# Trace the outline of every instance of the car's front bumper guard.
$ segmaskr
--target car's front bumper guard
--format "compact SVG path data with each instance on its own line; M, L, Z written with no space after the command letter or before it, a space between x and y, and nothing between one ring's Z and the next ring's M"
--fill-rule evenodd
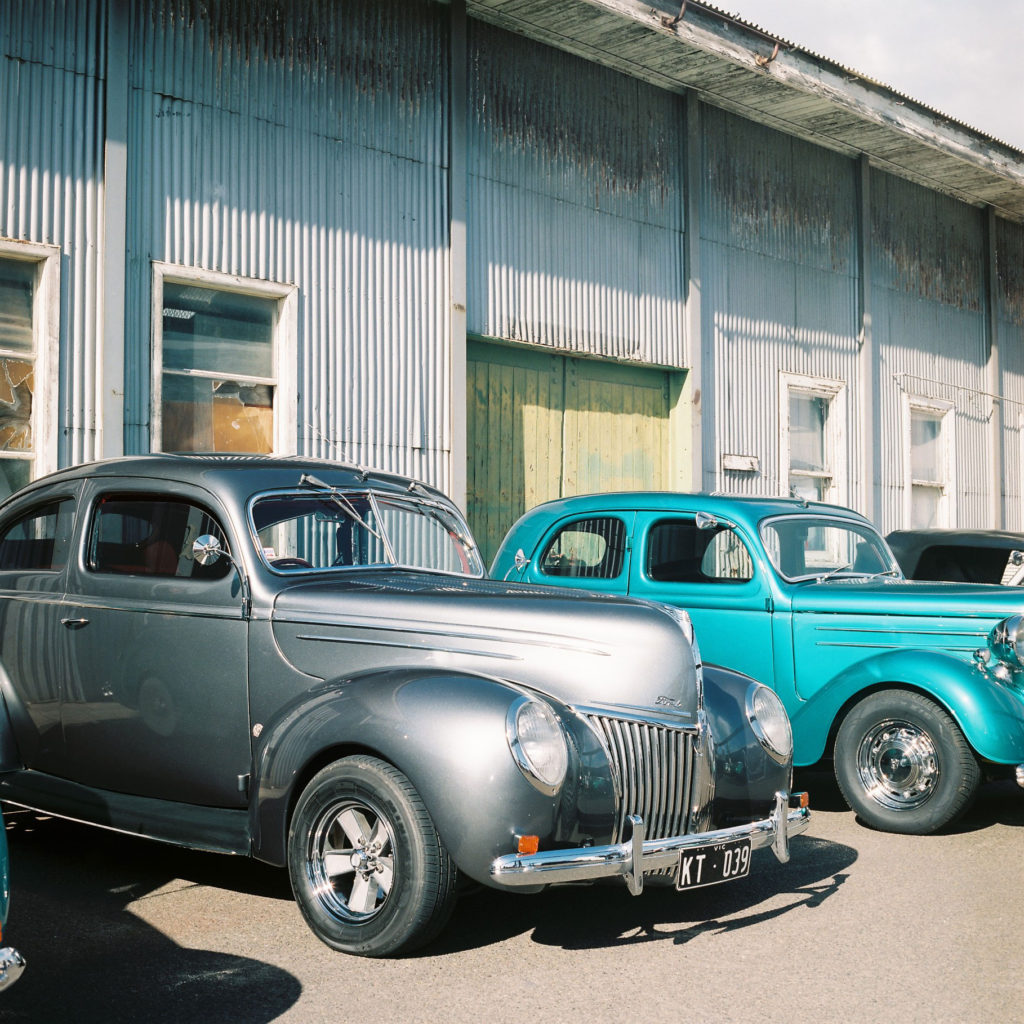
M643 891L643 874L676 867L681 851L749 838L752 849L769 846L781 863L789 860L789 837L805 832L810 823L810 810L805 807L789 810L789 793L776 792L774 811L767 819L720 830L645 841L645 824L639 816L629 816L633 827L631 838L620 844L545 851L532 854L510 854L496 858L489 869L492 877L499 886L534 886L565 882L587 881L610 876L623 876L631 893L637 895Z

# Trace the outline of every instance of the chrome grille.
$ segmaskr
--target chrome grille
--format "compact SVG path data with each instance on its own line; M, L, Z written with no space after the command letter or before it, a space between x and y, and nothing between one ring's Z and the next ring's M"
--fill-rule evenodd
M613 843L621 842L625 834L628 815L641 815L646 827L646 839L656 839L683 834L687 831L693 771L695 737L692 732L637 720L590 715L589 719L601 736L610 758L620 799Z

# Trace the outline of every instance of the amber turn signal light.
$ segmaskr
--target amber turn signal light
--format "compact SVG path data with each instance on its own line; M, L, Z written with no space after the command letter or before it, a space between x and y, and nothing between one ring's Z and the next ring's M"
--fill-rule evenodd
M801 809L809 807L809 794L805 791L801 792L791 793L789 801L789 806L793 808L801 808Z
M539 849L539 837L535 835L525 835L523 836L517 836L517 852L521 855L528 855L537 853Z

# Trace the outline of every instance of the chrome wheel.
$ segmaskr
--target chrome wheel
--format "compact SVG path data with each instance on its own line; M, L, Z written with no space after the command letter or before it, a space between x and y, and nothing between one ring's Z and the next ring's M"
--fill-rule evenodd
M866 793L883 806L895 810L911 809L920 806L932 796L940 776L939 762L935 744L927 732L910 722L889 719L878 724L864 735L857 754L857 770Z
M842 794L863 823L882 830L906 834L929 834L955 821L970 804L982 779L978 760L954 718L932 698L911 690L891 689L869 693L848 711L837 733L834 750L835 775Z
M449 917L455 898L456 870L422 800L406 776L390 764L369 755L351 755L326 766L310 779L297 800L289 827L287 859L292 886L299 909L317 936L334 949L365 956L389 956L416 948L434 937Z
M310 834L307 860L310 888L324 911L341 922L362 923L379 913L389 898L394 883L395 865L395 844L393 827L386 817L375 808L359 802L345 801L328 808L317 820Z

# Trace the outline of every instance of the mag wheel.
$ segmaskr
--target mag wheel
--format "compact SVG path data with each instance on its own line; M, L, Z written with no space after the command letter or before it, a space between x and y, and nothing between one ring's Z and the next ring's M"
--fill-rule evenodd
M848 714L837 735L835 750L835 774L845 800L864 822L880 830L910 834L928 834L954 821L969 807L980 782L980 769L970 746L952 718L932 700L911 691L893 690L870 694Z
M315 775L300 796L289 830L288 863L293 892L304 918L320 939L335 949L363 956L388 956L408 951L434 938L449 917L454 901L455 868L434 827L428 812L407 778L391 765L370 756L354 756L332 763Z

